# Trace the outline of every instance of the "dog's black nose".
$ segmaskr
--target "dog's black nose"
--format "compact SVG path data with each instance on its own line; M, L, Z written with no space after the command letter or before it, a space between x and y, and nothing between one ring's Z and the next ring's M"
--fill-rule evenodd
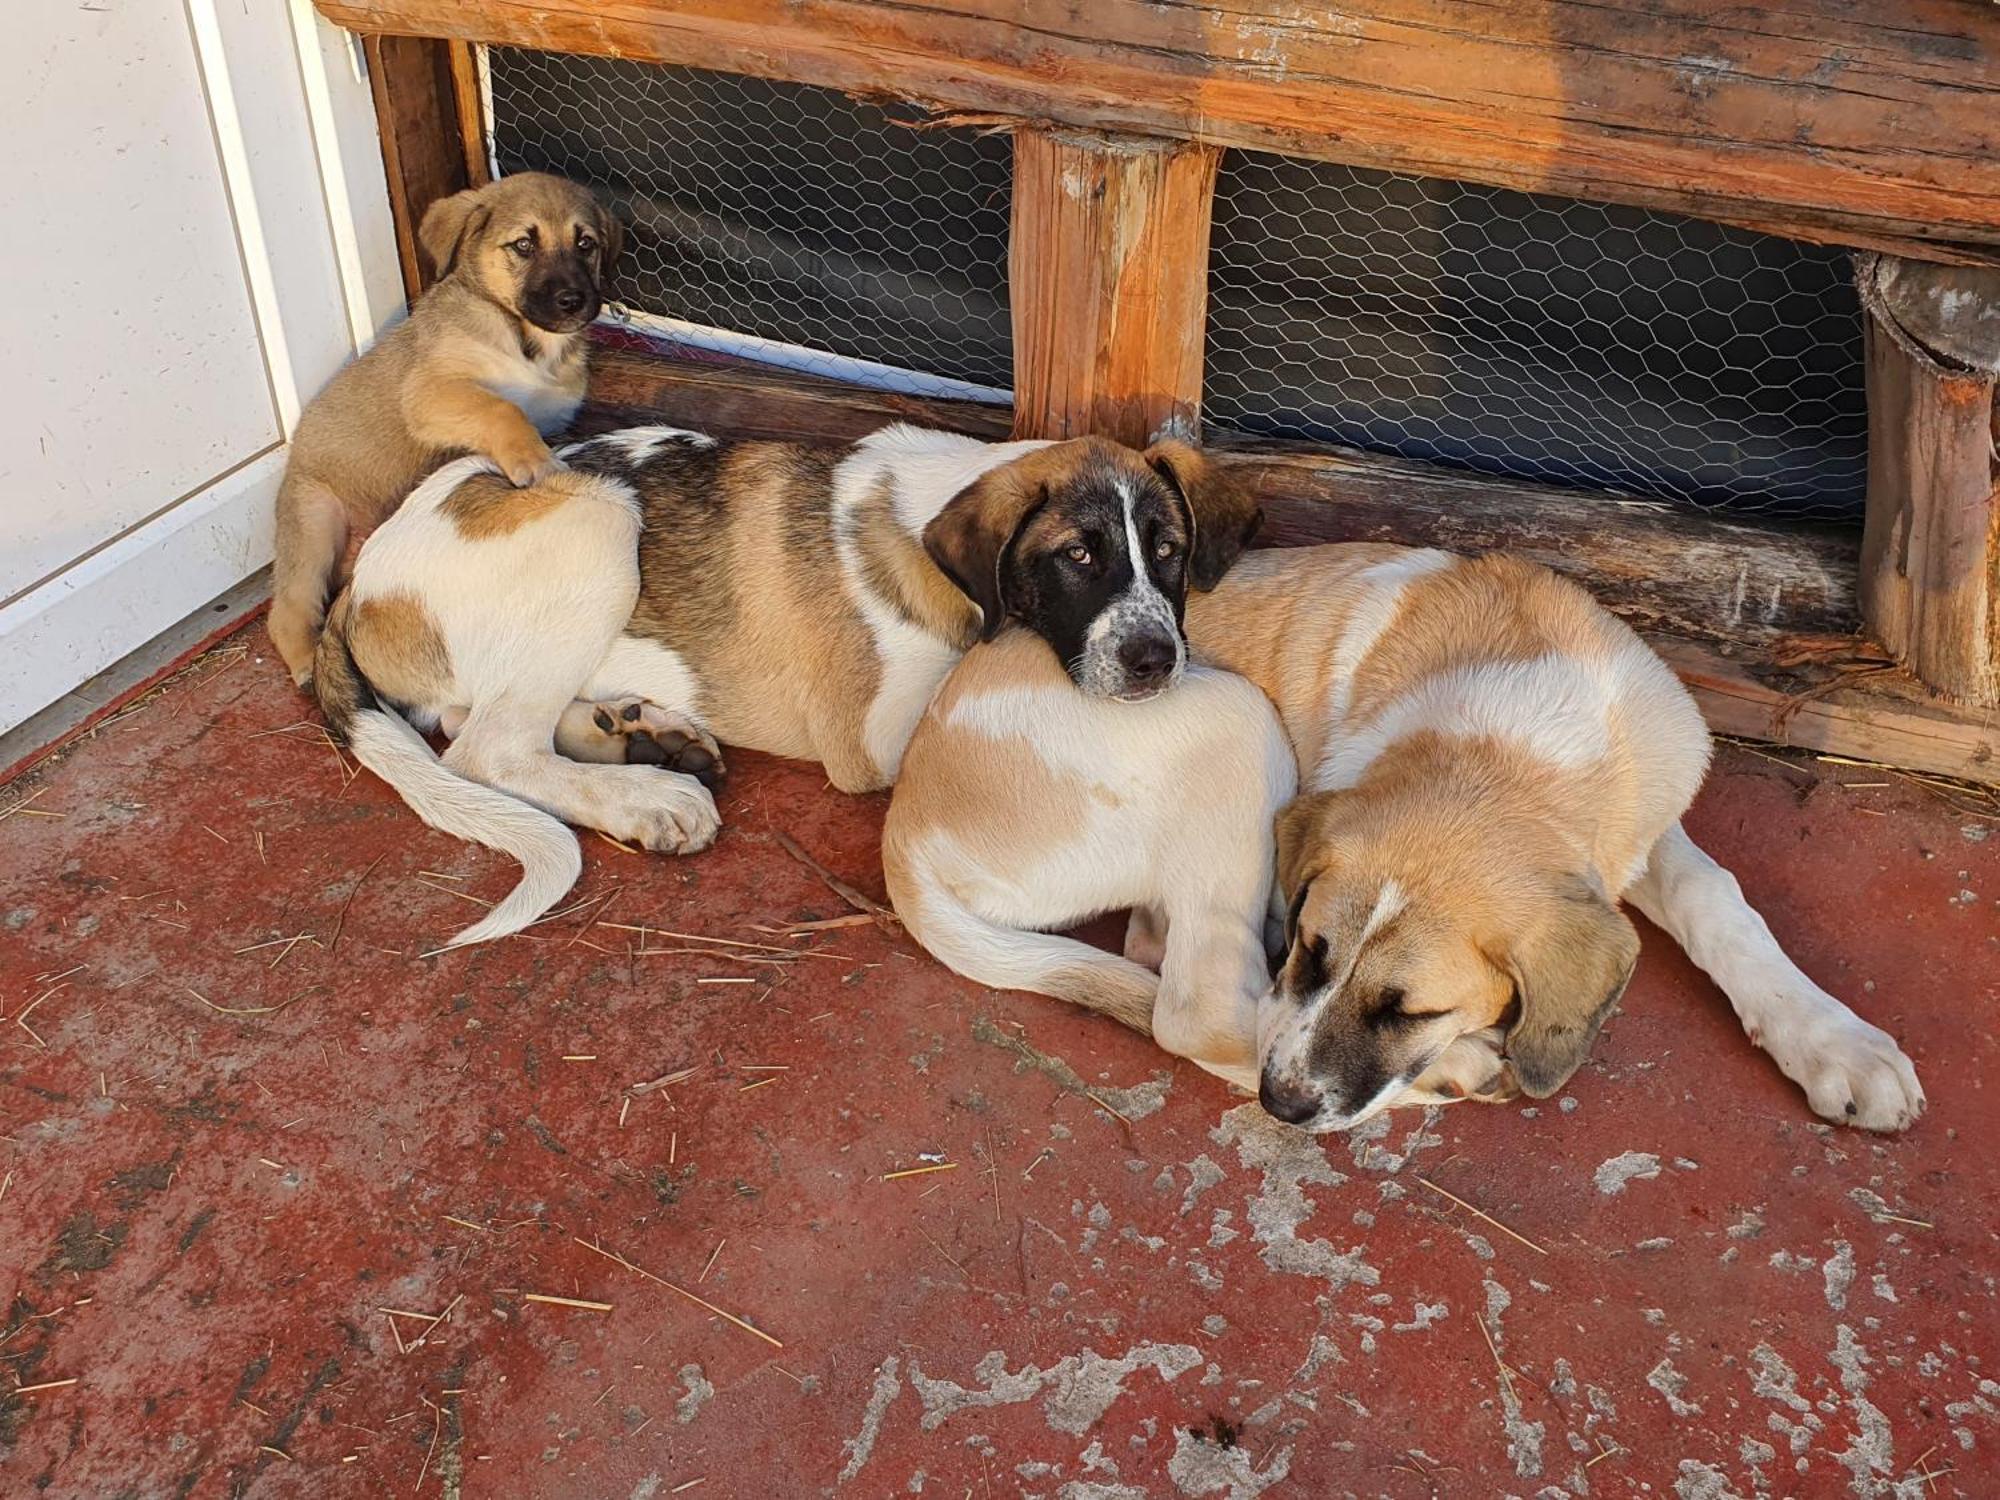
M555 292L553 300L559 311L565 314L574 314L584 305L585 298L582 292L572 287L564 287Z
M1323 1097L1308 1086L1291 1084L1276 1086L1267 1074L1260 1078L1259 1101L1263 1109L1274 1118L1290 1124L1302 1124L1318 1114L1323 1104Z
M1160 681L1171 674L1177 657L1174 641L1159 635L1143 635L1123 642L1118 648L1118 659L1127 676L1135 683L1148 684Z

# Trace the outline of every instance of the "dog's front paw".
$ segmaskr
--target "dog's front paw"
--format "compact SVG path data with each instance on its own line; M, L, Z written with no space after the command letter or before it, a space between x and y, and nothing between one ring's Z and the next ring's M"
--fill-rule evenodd
M1396 1105L1456 1102L1462 1100L1491 1103L1507 1102L1519 1097L1520 1090L1503 1052L1504 1034L1494 1027L1460 1036L1396 1099Z
M1899 1131L1912 1125L1923 1112L1927 1102L1911 1062L1891 1036L1839 1006L1837 1014L1820 1016L1796 1027L1767 1029L1758 1039L1788 1077L1804 1089L1814 1112L1831 1121L1877 1131Z
M536 434L531 433L526 436L509 442L491 455L511 484L518 488L528 487L555 472L562 466L545 442Z
M720 817L710 791L691 778L677 775L665 776L641 767L613 768L605 774L634 777L619 811L607 821L605 831L616 838L659 853L695 853L710 847L720 830Z

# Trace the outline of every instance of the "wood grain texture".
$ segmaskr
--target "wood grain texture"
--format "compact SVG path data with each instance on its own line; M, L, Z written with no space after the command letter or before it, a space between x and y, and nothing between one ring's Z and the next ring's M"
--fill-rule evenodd
M467 186L484 186L493 179L485 145L486 124L478 62L473 44L461 41L447 43L452 84L454 111L466 170Z
M1260 546L1343 540L1386 540L1466 551L1506 549L1568 572L1639 630L1689 684L1714 730L2000 786L2000 714L1954 707L1927 694L1908 673L1876 667L1848 683L1847 665L1879 660L1879 651L1855 635L1855 535L1830 527L1756 525L1643 502L1491 479L1344 450L1232 442L1211 450L1219 463L1249 468L1264 497L1267 519ZM593 354L590 400L578 425L583 430L661 421L727 436L850 441L891 421L909 421L999 440L1012 429L1007 408L891 395L813 377L724 362L685 363L627 347L605 346ZM1828 664L1778 665L1798 655Z
M1008 283L1012 310L1016 436L1062 438L1097 433L1140 447L1160 436L1198 437L1206 323L1209 235L1220 150L1199 143L1023 128L1016 129Z
M460 118L451 47L447 42L399 35L369 35L363 41L406 293L413 301L435 277L419 247L416 232L430 203L472 185Z
M2000 704L2000 461L1996 461L1996 381L1992 375L1947 367L1870 305L1865 336L1869 423L1869 471L1860 581L1862 608L1871 634L1930 687L1960 702L1990 708Z
M1078 127L1162 135L1686 213L1810 239L1884 248L1929 258L1993 262L2000 244L2000 7L1971 0L1900 0L1896 5L1807 0L1753 6L1670 0L1635 7L1590 0L1497 0L1473 7L1440 0L1363 0L1338 7L1274 0L605 0L315 0L324 15L355 30L465 39L699 66Z

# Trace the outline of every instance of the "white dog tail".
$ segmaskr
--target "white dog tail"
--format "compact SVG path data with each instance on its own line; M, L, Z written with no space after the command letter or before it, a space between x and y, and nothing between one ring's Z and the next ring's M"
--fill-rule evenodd
M1149 1037L1160 978L1149 970L1120 956L1062 936L1008 928L986 920L909 859L892 841L885 842L884 865L890 899L906 928L931 955L957 973L993 988L1025 990L1054 997L1108 1016Z
M354 662L345 637L345 595L332 613L316 650L312 687L333 729L347 741L357 760L394 789L428 826L509 855L522 865L523 879L482 920L456 934L446 946L455 947L499 938L526 928L559 900L581 874L581 851L575 835L557 819L526 802L457 774L445 765L412 725L380 702Z

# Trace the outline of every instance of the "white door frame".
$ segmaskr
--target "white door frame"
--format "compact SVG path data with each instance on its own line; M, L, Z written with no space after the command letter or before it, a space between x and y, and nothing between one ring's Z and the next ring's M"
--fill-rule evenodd
M308 0L249 5L183 0L238 242L215 250L242 259L282 433L289 441L302 406L338 367L402 311L403 291L371 96L357 41L319 18ZM186 497L160 496L164 510L91 551L0 610L0 732L9 729L255 573L271 559L273 500L287 454L283 442L242 459Z

